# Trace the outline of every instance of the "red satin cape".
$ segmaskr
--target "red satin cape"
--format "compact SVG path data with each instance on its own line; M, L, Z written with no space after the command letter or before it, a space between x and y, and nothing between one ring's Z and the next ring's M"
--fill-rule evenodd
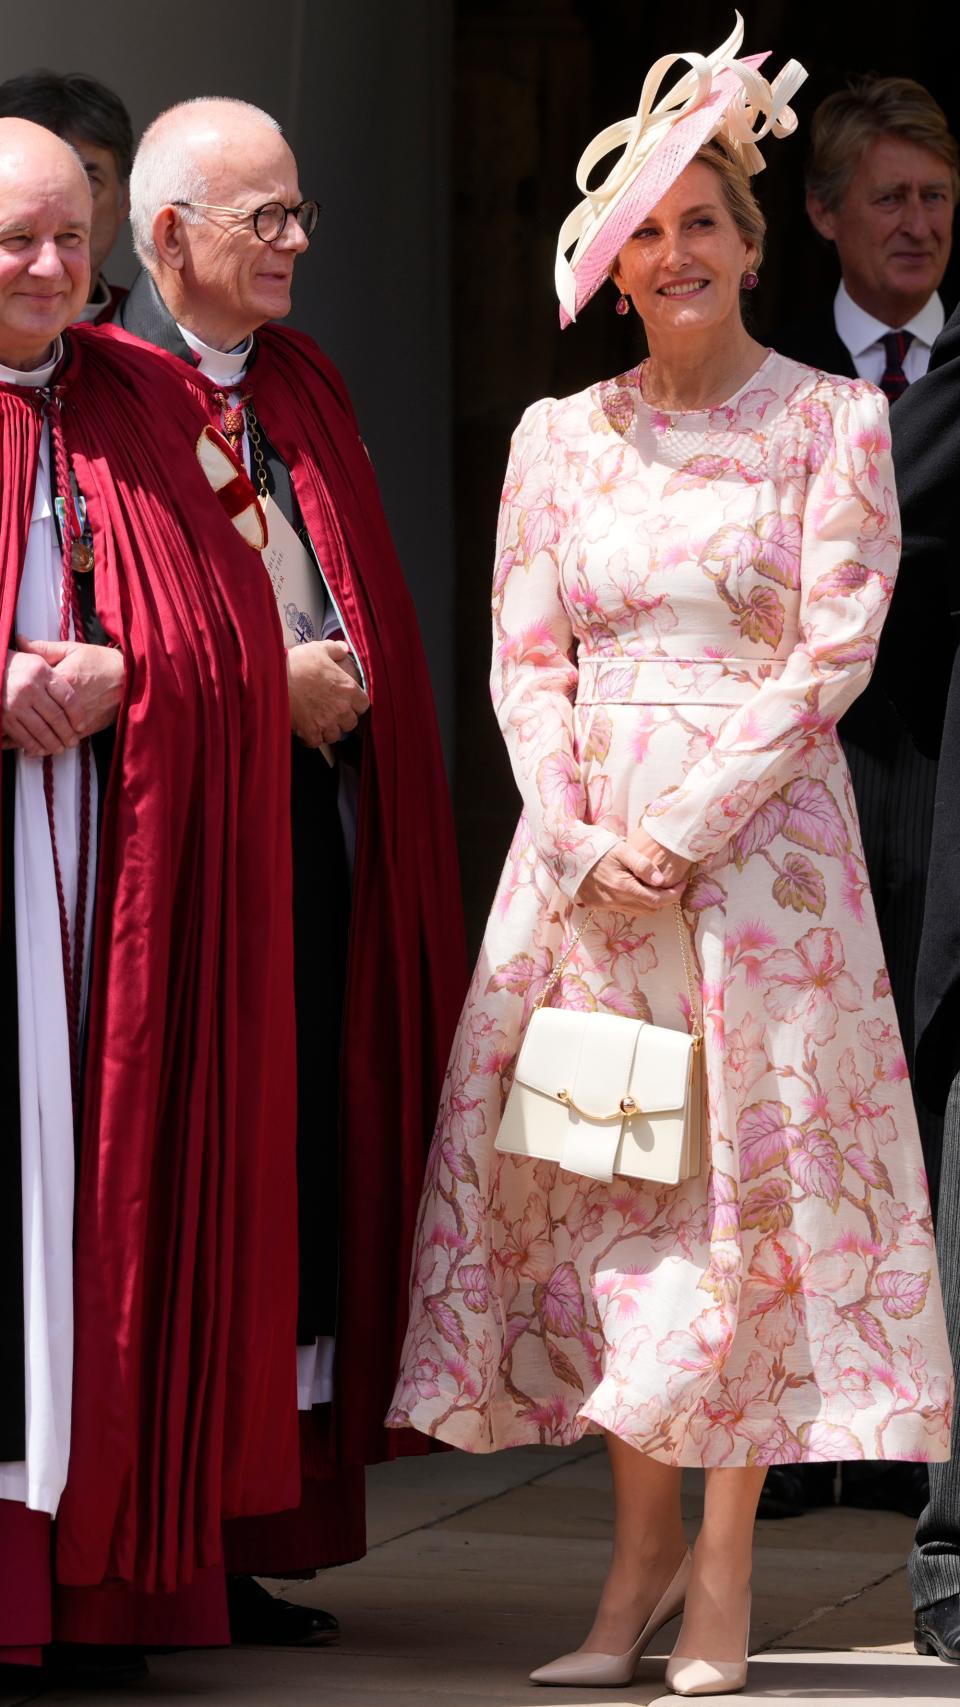
M67 447L94 531L97 612L125 654L125 686L101 825L76 1212L74 1405L70 1471L57 1522L57 1576L66 1585L128 1582L145 1591L175 1590L221 1559L223 1518L286 1510L300 1498L294 1354L296 1309L295 1078L289 818L289 704L279 622L261 562L214 505L193 449L205 416L188 406L164 362L145 346L123 347L92 329L77 328L61 374ZM40 421L30 393L0 386L0 644L9 644L36 473Z
M468 981L456 844L433 698L415 612L393 544L374 475L342 377L309 337L285 328L264 327L248 378L259 420L291 474L294 491L329 585L362 663L372 705L364 740L344 1029L342 1152L343 1260L335 1385L336 1449L343 1462L371 1462L425 1449L421 1438L384 1430L408 1316L409 1271L425 1163L450 1047Z
M409 1271L425 1163L450 1046L468 980L453 820L429 676L412 599L405 583L370 463L342 377L309 337L286 328L263 327L245 383L266 436L289 469L296 498L350 639L359 653L372 706L365 725L344 1024L341 1142L341 1281L330 1454L341 1464L362 1464L431 1450L428 1441L411 1431L384 1431L408 1315ZM176 355L163 357L220 423L212 385ZM115 326L101 335L130 339Z

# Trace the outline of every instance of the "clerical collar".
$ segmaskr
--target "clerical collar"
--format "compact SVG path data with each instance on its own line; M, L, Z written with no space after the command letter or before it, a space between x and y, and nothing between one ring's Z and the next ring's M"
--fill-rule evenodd
M55 342L51 359L41 367L28 371L15 370L0 363L0 383L25 387L41 387L47 385L63 356L62 338L58 337Z
M841 341L855 358L879 342L891 328L856 305L841 281L835 300L835 322ZM901 329L912 334L913 338L930 349L942 330L945 322L945 311L939 294L934 292L920 311Z
M241 383L253 350L253 334L249 335L243 343L231 351L223 352L205 343L182 325L177 322L177 328L184 341L197 358L199 371L221 387L232 388Z
M98 278L94 293L76 317L74 324L83 324L95 322L112 303L112 294L102 274Z

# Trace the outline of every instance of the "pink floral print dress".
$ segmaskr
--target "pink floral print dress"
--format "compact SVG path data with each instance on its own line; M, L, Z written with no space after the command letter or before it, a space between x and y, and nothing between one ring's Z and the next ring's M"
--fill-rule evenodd
M897 564L899 540L885 401L872 386L818 374L772 352L737 396L711 411L663 414L643 404L637 372L528 410L515 434L503 496L495 567L493 697L524 805L456 1036L427 1172L413 1269L411 1317L391 1421L477 1452L539 1442L565 1444L604 1428L665 1463L737 1466L834 1459L948 1457L952 1380L919 1139L847 770L833 725L868 679ZM494 1151L498 1123L530 1008L584 914L574 898L592 864L637 824L697 865L684 899L702 985L709 1136L702 1177L673 1188L616 1178L611 1186ZM565 969L554 1002L688 1026L689 1008L673 911L635 918L598 911Z

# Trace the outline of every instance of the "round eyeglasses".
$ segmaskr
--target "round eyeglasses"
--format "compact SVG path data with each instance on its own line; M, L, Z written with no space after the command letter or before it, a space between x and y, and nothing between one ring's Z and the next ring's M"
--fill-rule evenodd
M231 214L242 220L251 219L256 236L264 243L274 243L285 230L288 218L293 217L308 238L315 230L319 218L320 208L316 201L306 200L293 207L287 207L278 200L269 202L251 210L217 204L207 204L179 199L171 204L201 211L220 212Z

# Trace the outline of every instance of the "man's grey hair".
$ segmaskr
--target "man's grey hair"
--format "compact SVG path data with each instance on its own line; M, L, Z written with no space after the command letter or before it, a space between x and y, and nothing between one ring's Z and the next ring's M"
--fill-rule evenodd
M178 202L205 202L209 195L208 182L201 163L205 138L191 136L190 118L209 117L214 124L219 113L242 115L282 135L280 124L265 111L248 102L222 97L200 97L178 104L162 112L145 131L134 159L130 180L131 219L134 247L142 263L148 268L158 260L152 225L160 208ZM200 223L204 215L189 208L181 209L185 223Z

